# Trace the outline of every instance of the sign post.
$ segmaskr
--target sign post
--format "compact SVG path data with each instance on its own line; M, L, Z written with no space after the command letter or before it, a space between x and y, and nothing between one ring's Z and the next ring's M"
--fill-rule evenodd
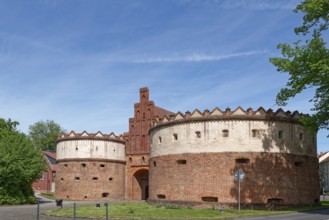
M243 170L239 169L236 171L235 171L234 175L236 180L238 181L238 214L240 214L240 184L243 179L245 176L245 174Z

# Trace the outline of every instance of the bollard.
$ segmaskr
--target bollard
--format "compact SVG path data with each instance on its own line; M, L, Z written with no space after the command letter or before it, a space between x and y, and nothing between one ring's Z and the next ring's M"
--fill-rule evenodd
M106 220L108 220L108 203L106 203L108 202L104 203L104 205L106 208Z
M40 203L41 202L37 201L37 211L36 220L39 220L39 215L40 209L39 205L40 207Z
M63 206L63 199L57 199L56 202L56 206L60 206L62 210Z
M96 203L96 208L100 208L100 203Z
M74 208L73 219L76 220L76 203L74 203Z

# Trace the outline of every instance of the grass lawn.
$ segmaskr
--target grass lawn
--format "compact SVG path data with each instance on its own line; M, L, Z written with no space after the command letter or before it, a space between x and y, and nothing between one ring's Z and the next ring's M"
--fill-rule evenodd
M329 208L329 201L325 201L327 202L323 202L321 206L315 207L296 208L279 211L253 210L241 210L240 216L237 214L237 210L231 211L226 210L223 214L217 209L203 209L181 208L173 205L171 206L154 206L150 205L145 202L134 202L115 204L109 204L108 210L110 218L121 218L138 219L142 218L153 219L214 219L233 218L251 216L271 215L278 214L288 213L292 212L301 211L312 210L322 208ZM106 209L102 203L101 208L97 208L94 206L78 206L76 211L77 217L92 218L105 218ZM45 211L43 214L50 215L72 217L73 215L73 208L65 208L63 209L58 209Z
M50 192L46 193L41 193L41 196L45 198L55 200L54 193Z

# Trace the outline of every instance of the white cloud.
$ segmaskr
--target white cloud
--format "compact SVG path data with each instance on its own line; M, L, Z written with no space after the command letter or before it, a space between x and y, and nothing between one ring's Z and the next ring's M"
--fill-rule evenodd
M200 0L180 0L178 1L176 0L172 2L178 2L182 4L188 4L198 6L202 5L205 6L212 6L217 5L222 8L225 9L234 9L238 8L256 10L291 10L295 8L298 3L299 5L300 1L298 0L288 0L290 1L284 0L206 0L208 1Z
M182 56L178 56L158 57L152 57L140 59L138 59L132 62L139 63L152 63L173 62L193 62L214 61L218 61L232 58L249 56L263 54L268 52L264 51L246 51L248 52L233 53L229 54L217 55L210 55L204 54L194 53L190 55Z
M245 8L253 10L277 10L275 9L284 10L291 10L295 8L295 6L299 3L296 1L281 1L275 0L277 1L261 0L247 0L249 1L243 0L237 0L233 1L226 1L222 2L221 6L224 8L228 9L237 8Z

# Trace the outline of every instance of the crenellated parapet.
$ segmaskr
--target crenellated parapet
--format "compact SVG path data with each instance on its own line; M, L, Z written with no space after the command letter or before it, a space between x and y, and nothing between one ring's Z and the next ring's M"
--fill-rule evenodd
M292 114L290 111L285 111L280 108L274 112L272 109L265 110L263 107L261 107L254 111L251 107L245 110L239 106L233 111L229 108L222 110L217 107L211 111L207 110L207 109L202 112L196 108L192 113L188 111L184 114L180 112L170 116L166 116L162 118L156 118L153 122L152 127L159 127L177 123L184 123L200 121L221 120L256 120L279 121L284 121L291 122L300 123L300 118L304 115L295 110Z
M150 129L151 145L151 156L167 155L171 154L186 153L219 152L267 152L286 153L312 155L316 155L316 137L305 129L300 119L303 115L296 111L292 113L281 109L276 110L260 108L255 111L249 107L246 111L240 107L232 111L229 107L224 110L216 108L212 111L206 110L202 112L197 109L191 113L187 111L184 115L180 112L172 116L154 120L152 128Z
M95 133L89 133L85 131L84 131L81 133L76 133L76 132L72 130L70 133L63 133L58 137L57 142L57 143L62 141L73 140L107 140L117 142L124 143L124 140L123 135L119 135L119 136L116 135L112 132L108 134L103 134L99 131Z
M61 134L57 141L57 161L63 160L82 159L99 159L108 160L125 161L125 143L123 135L117 136L112 132L109 134L102 134L101 132L93 133L89 133L85 131L78 133L71 131L69 134L65 133Z

